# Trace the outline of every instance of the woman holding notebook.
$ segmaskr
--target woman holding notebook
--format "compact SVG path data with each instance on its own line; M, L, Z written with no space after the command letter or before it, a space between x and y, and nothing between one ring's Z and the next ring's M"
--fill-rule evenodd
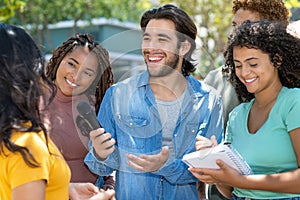
M247 21L238 27L237 31L230 36L225 54L227 72L231 73L230 79L238 95L243 99L243 103L238 106L230 113L226 131L225 142L230 143L233 148L237 150L253 171L254 175L242 175L224 163L220 158L217 162L220 169L209 169L191 168L190 170L200 181L210 184L216 184L220 192L227 197L235 200L250 199L300 199L300 122L299 118L300 110L300 39L289 33L284 24L265 21L253 22ZM199 144L196 148L200 148Z

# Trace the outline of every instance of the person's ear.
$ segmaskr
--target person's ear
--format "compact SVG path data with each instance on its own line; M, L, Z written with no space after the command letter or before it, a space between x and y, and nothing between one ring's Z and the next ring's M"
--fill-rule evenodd
M181 56L185 56L189 51L191 47L190 41L189 43L188 40L183 41L185 42L181 42L180 48L179 51L179 55Z

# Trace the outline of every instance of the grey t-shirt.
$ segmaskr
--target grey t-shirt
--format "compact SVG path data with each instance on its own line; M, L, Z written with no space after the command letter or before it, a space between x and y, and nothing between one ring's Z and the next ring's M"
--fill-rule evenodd
M164 146L168 146L169 148L169 156L172 158L176 157L175 156L174 147L172 139L174 130L175 129L181 107L181 105L185 95L185 91L180 97L173 101L166 101L156 100L157 106L161 121L163 129L162 132L163 133L162 137L162 145Z

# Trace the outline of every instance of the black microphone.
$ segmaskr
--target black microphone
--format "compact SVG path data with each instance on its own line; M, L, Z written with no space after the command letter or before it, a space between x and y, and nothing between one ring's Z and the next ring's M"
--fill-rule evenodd
M93 130L95 130L102 127L97 119L96 114L89 104L84 101L82 101L77 105L77 109L79 113L87 124L89 124L90 128ZM92 150L94 151L94 155L100 159L101 159L95 151L96 150ZM110 140L110 138L102 142L104 143ZM113 145L107 148L108 149L114 146ZM103 134L99 134L101 135L95 136L98 137Z
M95 130L102 127L97 119L96 114L89 104L84 101L82 101L77 105L77 109L79 113L83 118L90 126L92 130Z

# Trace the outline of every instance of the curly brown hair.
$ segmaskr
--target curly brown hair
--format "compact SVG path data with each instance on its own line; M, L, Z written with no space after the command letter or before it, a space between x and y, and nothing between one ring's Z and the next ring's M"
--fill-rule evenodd
M91 85L84 93L89 97L94 94L95 98L95 109L96 113L98 113L100 105L106 91L114 82L113 76L112 69L109 58L109 54L106 49L101 46L98 42L95 42L93 36L89 34L82 34L76 33L75 37L71 37L60 46L52 52L52 56L48 63L46 67L46 74L53 82L56 78L56 73L61 62L66 55L71 52L75 47L82 46L87 46L90 51L94 53L97 57L98 61L99 72L99 76L95 79ZM94 91L96 87L96 92ZM93 100L90 98L91 102Z
M286 23L286 25L288 24L289 16L289 11L286 7L284 2L281 0L233 0L232 12L234 16L239 9L249 10L255 12L257 12L261 18L266 20L273 21L282 21Z
M280 80L283 86L290 88L300 88L300 39L292 35L288 32L284 23L276 22L272 22L264 20L255 22L251 22L248 20L241 25L229 38L226 49L224 53L225 61L225 71L230 74L230 80L234 87L241 102L247 102L254 98L253 94L248 92L245 85L239 80L235 73L235 69L233 53L233 49L237 46L258 49L269 55L269 59L278 70Z

